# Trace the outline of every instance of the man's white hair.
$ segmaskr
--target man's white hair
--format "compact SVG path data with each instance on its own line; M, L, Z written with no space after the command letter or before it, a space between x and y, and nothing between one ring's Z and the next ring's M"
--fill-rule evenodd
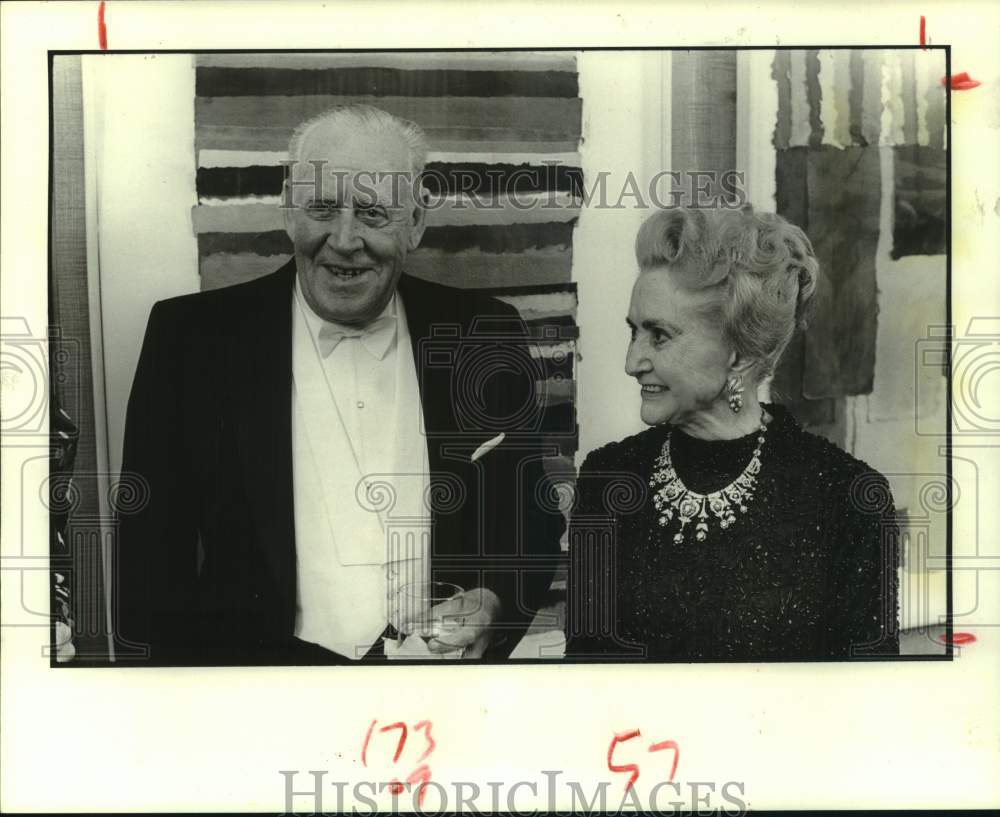
M390 133L399 137L408 147L411 163L411 171L416 178L424 171L428 149L426 137L422 128L414 122L396 116L374 106L362 104L339 105L328 109L298 125L292 135L289 146L289 158L297 163L301 158L300 152L303 141L308 132L318 125L342 122L354 126L369 133Z

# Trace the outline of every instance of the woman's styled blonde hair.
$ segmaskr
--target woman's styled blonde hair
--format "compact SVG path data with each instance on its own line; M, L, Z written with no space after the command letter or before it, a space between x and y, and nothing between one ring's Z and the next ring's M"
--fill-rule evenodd
M752 371L759 379L771 374L797 327L805 327L820 269L810 242L803 231L774 213L756 213L749 205L739 209L698 209L676 208L657 211L643 223L636 238L635 253L641 272L667 267L683 287L706 293L706 317L717 322L732 348L745 358L754 361Z

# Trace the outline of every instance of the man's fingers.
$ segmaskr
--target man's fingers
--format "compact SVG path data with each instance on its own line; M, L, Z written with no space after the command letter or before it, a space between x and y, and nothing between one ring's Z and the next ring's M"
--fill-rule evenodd
M442 620L435 630L435 637L428 641L428 649L433 652L446 652L466 647L473 643L480 638L484 631L484 625L480 622L475 623L462 616L453 618L451 624L446 620Z
M460 630L453 634L443 634L439 637L433 638L427 642L427 647L430 652L435 653L443 653L452 652L464 648L475 641L475 636L470 637L468 631Z
M478 657L477 652L481 654L482 650L480 642L485 643L484 636L492 618L477 594L466 593L462 596L439 604L431 609L434 637L427 642L428 651L435 653L446 653L464 649L466 657Z

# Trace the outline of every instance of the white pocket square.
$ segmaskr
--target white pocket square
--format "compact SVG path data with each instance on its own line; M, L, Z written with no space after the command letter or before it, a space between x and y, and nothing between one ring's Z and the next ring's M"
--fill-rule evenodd
M479 446L470 457L470 462L474 462L500 444L505 438L505 433L500 433L500 434Z

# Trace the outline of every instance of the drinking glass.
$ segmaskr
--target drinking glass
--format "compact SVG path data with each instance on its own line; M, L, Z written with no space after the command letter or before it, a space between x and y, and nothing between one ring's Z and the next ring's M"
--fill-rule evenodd
M464 592L460 586L446 582L420 581L401 585L396 600L396 609L392 611L391 622L400 636L396 646L401 646L403 640L408 636L418 636L425 644L434 638L443 643L447 644L447 632L450 616L443 617L433 609L441 604L459 598ZM440 654L446 657L460 657L463 650L459 645L455 650Z

